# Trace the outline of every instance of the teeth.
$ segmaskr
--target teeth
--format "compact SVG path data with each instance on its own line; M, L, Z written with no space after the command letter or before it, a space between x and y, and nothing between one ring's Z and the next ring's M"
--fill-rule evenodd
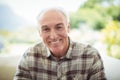
M55 42L51 42L51 44L55 44L60 42L60 40L56 40Z

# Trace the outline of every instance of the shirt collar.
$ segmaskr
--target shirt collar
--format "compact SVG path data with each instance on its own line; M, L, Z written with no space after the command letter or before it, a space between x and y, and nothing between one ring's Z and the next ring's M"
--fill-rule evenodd
M70 41L69 45L70 43L69 48L65 57L69 59L72 59L72 55L73 45L73 41L70 39L69 39Z
M47 56L46 54L47 57L51 56L51 53L49 49L47 47Z

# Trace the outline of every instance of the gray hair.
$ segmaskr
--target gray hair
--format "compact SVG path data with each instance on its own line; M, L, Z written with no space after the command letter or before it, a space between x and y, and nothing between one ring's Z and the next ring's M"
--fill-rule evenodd
M67 12L62 8L56 7L52 7L54 8L46 8L46 9L41 11L38 16L37 18L38 22L44 14L44 13L48 11L53 10L57 11L61 13L65 16L67 22L69 22L69 17Z

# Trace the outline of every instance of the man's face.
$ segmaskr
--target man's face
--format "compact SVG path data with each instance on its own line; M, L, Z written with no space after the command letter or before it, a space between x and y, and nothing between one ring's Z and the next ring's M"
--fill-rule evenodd
M69 24L67 22L65 17L62 13L54 11L49 11L44 14L39 22L40 22L40 27L39 25L40 29L40 35L42 38L47 47L49 48L53 55L57 57L61 57L62 56L66 54L64 53L66 53L69 46L68 31L69 33Z

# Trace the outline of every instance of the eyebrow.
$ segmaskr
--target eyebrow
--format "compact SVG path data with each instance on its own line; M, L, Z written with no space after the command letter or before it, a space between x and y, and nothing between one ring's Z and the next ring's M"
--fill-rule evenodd
M48 26L47 25L43 25L42 27L41 25L41 29L47 28Z
M45 25L43 25L42 24L41 29L47 28L49 26ZM59 23L54 26L63 25L65 25L63 23Z
M65 25L63 23L60 23L56 24L56 26L61 25Z

